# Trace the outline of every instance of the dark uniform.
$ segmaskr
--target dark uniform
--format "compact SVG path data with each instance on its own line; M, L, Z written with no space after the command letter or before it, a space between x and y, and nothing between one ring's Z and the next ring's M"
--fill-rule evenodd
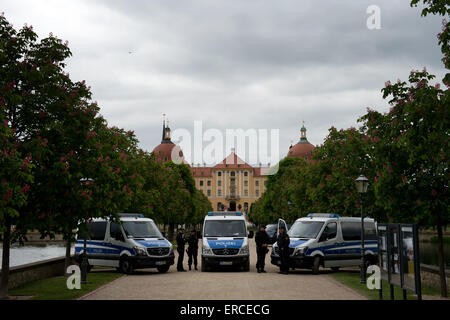
M289 270L289 249L290 239L285 229L285 231L284 232L279 234L277 239L277 243L279 250L280 257L281 259L280 272L283 273L287 274Z
M178 259L177 268L178 271L185 271L183 267L184 251L186 241L184 233L178 233L176 238L177 244Z
M256 267L259 273L260 272L264 272L265 262L265 258L268 251L267 247L263 247L264 244L269 244L270 242L270 238L264 229L264 231L259 230L256 234L255 237L257 256L257 262Z
M197 263L198 249L198 240L197 236L196 231L192 231L190 236L189 237L187 241L188 243L188 247L187 251L188 255L188 262L189 270L191 270L192 263L194 264L195 270L199 270L197 269L198 261ZM195 232L195 234L191 234L194 232Z

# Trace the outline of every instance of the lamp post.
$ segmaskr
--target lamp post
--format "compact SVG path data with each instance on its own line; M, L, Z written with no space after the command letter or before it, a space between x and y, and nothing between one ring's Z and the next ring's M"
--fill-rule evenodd
M361 285L366 283L365 254L364 244L365 244L364 220L363 207L363 195L368 192L367 191L369 183L368 184L369 180L363 175L360 175L355 181L356 186L357 190L360 195L361 217L361 274L360 272L361 277L360 281Z

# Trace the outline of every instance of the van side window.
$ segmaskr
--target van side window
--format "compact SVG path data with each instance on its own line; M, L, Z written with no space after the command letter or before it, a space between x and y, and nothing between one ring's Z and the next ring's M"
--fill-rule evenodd
M328 232L328 239L332 239L336 238L337 234L337 223L335 222L331 222L333 223L329 223L326 228L327 228Z
M365 240L377 240L377 236L376 232L375 223L371 222L365 222L364 224L365 236Z
M356 241L361 240L361 224L358 222L343 222L342 220L341 224L343 239L345 241Z
M90 240L104 240L106 231L107 223L106 221L101 221L103 222L93 222L89 223L89 230L91 234Z
M328 224L327 224L320 238L319 242L320 242L333 239L336 238L337 234L337 224L336 222L332 222Z
M112 238L116 238L117 235L120 234L118 235L122 234L122 232L120 226L118 224L111 222L110 229L110 235Z

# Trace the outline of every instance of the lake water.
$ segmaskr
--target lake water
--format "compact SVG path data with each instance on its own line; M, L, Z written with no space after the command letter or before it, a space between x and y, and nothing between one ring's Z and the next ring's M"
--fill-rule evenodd
M429 242L419 242L419 250L420 248L419 256L420 262L425 264L432 265L439 265L438 250L438 244ZM444 253L446 268L450 269L450 243L444 243Z
M16 266L35 262L65 256L65 246L62 244L48 244L50 245L28 246L22 246L24 247L15 246L11 249L10 262L10 266ZM438 247L436 243L424 242L420 242L420 259L421 263L432 265L438 265ZM446 263L446 267L450 270L450 244L445 242L444 247ZM0 267L1 269L2 249L0 246ZM71 253L73 253L73 249L72 247Z
M46 260L65 256L65 246L62 244L50 244L48 245L19 246L12 246L10 253L10 267ZM0 268L1 270L2 251L2 247L0 247ZM73 248L71 252L73 254Z

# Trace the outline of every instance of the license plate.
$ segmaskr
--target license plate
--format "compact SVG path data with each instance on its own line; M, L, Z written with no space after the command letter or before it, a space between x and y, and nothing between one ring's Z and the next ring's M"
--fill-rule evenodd
M156 260L155 265L165 265L166 263L166 261L157 261Z
M231 261L222 261L218 263L221 265L225 265L223 266L227 265L231 265L234 263Z

